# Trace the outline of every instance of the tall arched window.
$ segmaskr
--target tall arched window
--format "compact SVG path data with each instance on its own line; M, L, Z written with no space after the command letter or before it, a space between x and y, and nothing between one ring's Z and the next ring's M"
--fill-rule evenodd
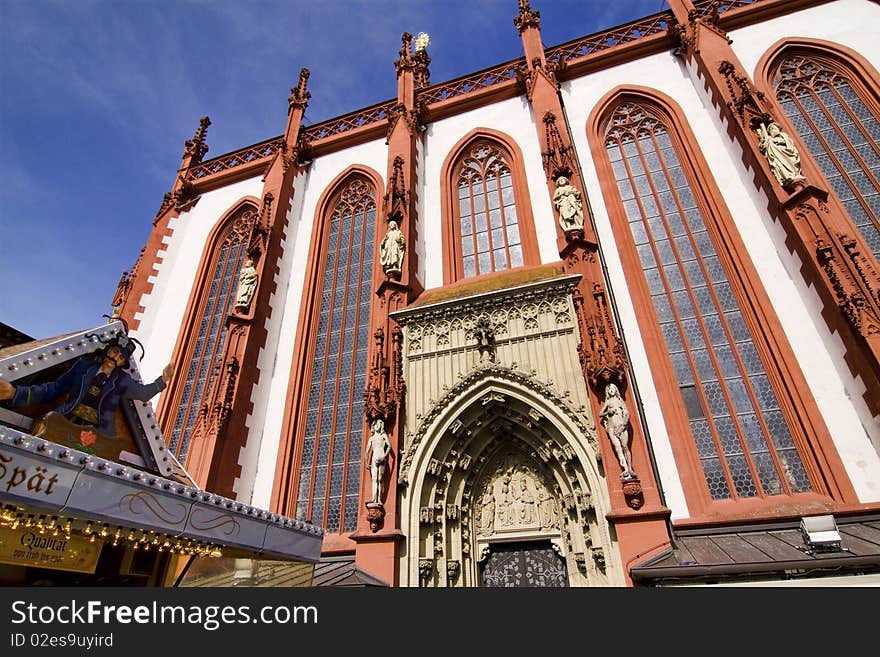
M693 169L666 113L644 98L618 99L605 114L597 129L616 189L603 180L606 192L618 196L622 211L613 212L628 234L625 240L635 249L628 261L641 272L643 289L659 326L662 345L654 348L652 368L672 368L669 376L677 385L678 396L667 390L672 407L664 409L683 418L679 428L690 433L675 439L687 441L687 455L698 460L709 502L768 498L772 496L806 493L816 490L793 437L805 444L802 427L793 418L790 402L785 408L779 401L790 398L780 386L781 376L770 377L762 356L771 347L749 327L759 324L744 317L756 305L753 299L744 307L743 273L732 269L729 244L710 211L714 207L702 193Z
M780 57L771 72L771 86L782 108L844 206L875 257L880 261L880 102L847 66L836 59L813 51L794 49Z
M521 266L523 261L511 171L503 152L490 142L481 140L471 146L459 165L457 185L459 204L458 209L463 276L468 277Z
M185 463L192 435L202 403L209 393L217 373L217 366L222 354L227 330L226 317L232 312L237 290L237 278L246 258L246 251L256 214L255 207L245 205L232 214L214 240L209 242L208 253L205 257L208 263L200 280L201 290L193 293L195 305L193 319L185 344L193 346L187 354L181 354L180 363L186 363L186 373L178 387L176 412L170 433L170 448L181 463Z
M448 190L444 203L444 220L448 223L444 235L444 282L449 283L462 279L539 263L535 234L517 148L499 133L496 139L494 131L481 130L477 135L465 139L462 145L453 150L444 167L444 180Z
M308 387L297 431L302 445L295 510L297 518L308 519L334 532L354 531L357 523L364 419L363 398L366 381L376 215L376 193L371 183L361 175L347 178L331 202L324 232L323 267L318 273L314 288L317 316L314 320L314 360L304 379Z

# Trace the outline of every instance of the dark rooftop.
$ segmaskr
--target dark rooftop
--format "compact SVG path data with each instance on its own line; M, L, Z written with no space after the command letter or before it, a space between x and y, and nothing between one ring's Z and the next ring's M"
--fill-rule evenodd
M678 530L672 548L632 568L630 574L636 584L645 585L697 582L712 582L734 579L786 579L865 572L880 572L880 514L855 518L836 518L841 539L841 550L825 551L811 549L805 542L797 522L697 530Z

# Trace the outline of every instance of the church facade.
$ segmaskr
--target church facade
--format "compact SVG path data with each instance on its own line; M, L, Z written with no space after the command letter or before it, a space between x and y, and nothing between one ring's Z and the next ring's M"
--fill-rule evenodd
M306 68L291 92L284 134L207 160L207 116L185 148L181 165L136 266L121 279L113 304L148 350L141 369L149 374L173 358L178 368L156 410L168 447L202 488L326 528L324 557L346 559L391 586L614 586L767 581L830 575L872 578L880 569L880 49L876 35L851 28L880 24L880 6L867 0L670 0L666 11L551 48L542 44L539 11L521 0L510 31L522 41L523 57L444 83L431 82L427 41L404 33L395 65L398 97L318 124L301 124L310 95ZM831 521L837 542L812 541L802 518Z

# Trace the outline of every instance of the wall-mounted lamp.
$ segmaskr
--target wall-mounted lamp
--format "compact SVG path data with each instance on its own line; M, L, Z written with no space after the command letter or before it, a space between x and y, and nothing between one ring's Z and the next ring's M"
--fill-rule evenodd
M841 550L841 544L842 538L838 530L835 519L833 515L820 515L822 516L802 517L800 527L802 532L804 541L809 547L815 550L832 551Z

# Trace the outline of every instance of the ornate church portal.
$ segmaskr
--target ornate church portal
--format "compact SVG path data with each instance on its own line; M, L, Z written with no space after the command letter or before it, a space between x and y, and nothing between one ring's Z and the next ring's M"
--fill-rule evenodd
M614 584L623 579L612 532L604 517L609 507L594 425L578 363L571 291L577 277L563 276L498 292L411 308L396 317L405 328L408 432L400 466L402 527L408 528L408 541L401 560L401 582L413 586L483 586L552 587Z

